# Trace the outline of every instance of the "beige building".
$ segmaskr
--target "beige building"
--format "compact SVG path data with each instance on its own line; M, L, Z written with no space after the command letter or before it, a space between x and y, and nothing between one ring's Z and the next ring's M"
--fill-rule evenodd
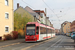
M71 22L67 22L63 27L63 31L65 34L70 32L70 28Z
M59 29L55 29L55 33L58 34L59 34Z
M20 6L18 7L17 8L14 12L15 13L19 14L23 17L29 17L31 20L31 22L37 22L37 20L33 17L35 16L33 16L22 7Z
M64 33L63 29L64 30L63 26L64 28L64 25L67 25L65 24L69 22L67 21L66 21L62 23L61 26L61 34L65 34Z
M72 33L74 31L75 33L75 20L71 23L70 28L70 29Z
M0 7L1 5L0 10L0 40L2 36L3 37L4 34L8 34L15 29L12 28L14 28L13 25L14 25L13 20L13 0L0 0Z

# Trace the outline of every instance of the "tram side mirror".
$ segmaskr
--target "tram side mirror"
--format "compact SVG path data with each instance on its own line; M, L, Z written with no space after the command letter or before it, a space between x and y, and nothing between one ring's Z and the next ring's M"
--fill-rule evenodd
M36 35L39 34L39 27L36 27Z

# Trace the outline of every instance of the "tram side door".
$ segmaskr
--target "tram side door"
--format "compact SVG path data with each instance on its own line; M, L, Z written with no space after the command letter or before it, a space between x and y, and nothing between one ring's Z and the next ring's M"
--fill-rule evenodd
M36 27L36 35L38 41L39 39L39 27Z

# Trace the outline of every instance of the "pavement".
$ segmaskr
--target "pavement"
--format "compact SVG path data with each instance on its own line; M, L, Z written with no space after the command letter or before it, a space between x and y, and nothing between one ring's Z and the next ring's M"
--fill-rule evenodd
M26 43L24 39L11 40L9 41L0 42L0 50L75 50L75 44L73 40L69 37L61 35L56 36L55 38L53 38L46 40L38 42L32 42Z
M25 42L25 39L14 39L16 40L12 40L2 41L0 42L0 46L8 45L11 44L16 43L20 43Z

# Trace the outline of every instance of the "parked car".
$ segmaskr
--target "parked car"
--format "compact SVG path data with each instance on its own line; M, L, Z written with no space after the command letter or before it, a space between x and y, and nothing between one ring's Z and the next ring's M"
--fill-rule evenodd
M71 33L72 34L71 32L69 36L71 37Z
M75 32L72 32L71 35L71 37L74 41L75 43Z
M66 33L66 36L70 36L70 33Z

